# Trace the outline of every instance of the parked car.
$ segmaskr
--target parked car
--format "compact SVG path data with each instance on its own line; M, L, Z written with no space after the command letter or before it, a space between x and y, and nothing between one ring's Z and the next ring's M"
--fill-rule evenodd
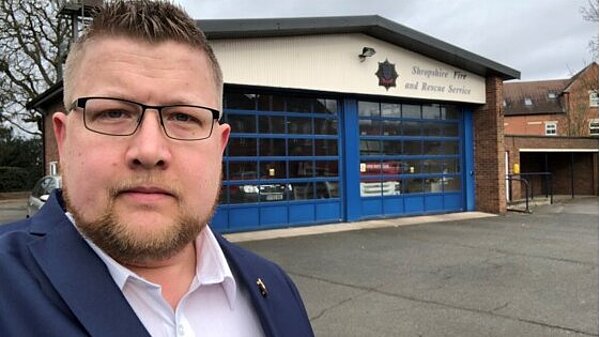
M61 188L61 177L57 175L50 175L42 178L36 183L29 197L27 205L27 217L33 216L45 203L48 199L52 191L57 188Z

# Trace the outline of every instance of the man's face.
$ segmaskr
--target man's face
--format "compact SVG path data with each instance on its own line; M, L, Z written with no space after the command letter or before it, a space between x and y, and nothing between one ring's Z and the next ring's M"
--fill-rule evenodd
M215 125L210 139L187 141L170 139L164 133L156 110L147 110L137 132L130 136L111 136L95 133L84 128L82 109L77 109L66 114L58 113L54 115L53 122L59 150L67 207L74 215L79 228L99 246L118 260L143 260L169 257L191 241L210 217L219 192L222 155L230 130L228 125ZM176 42L165 42L154 45L126 38L111 39L101 38L88 43L72 79L73 98L96 96L126 99L148 105L164 105L181 104L198 105L220 109L220 98L207 57L201 51Z

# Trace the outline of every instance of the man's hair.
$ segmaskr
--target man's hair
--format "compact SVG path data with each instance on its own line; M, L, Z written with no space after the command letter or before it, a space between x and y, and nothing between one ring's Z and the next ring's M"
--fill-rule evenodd
M64 75L64 101L65 107L70 106L72 98L74 73L81 60L83 51L87 43L98 38L124 37L153 44L169 41L179 42L197 49L205 53L211 66L215 83L220 102L222 93L222 73L216 57L203 32L197 27L195 22L183 9L178 6L162 0L157 1L147 0L118 0L106 2L95 10L92 22L78 39L71 47L66 61Z

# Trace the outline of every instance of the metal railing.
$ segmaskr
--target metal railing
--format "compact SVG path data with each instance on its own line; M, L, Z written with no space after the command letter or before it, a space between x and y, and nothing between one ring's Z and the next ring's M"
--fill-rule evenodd
M529 212L529 199L533 200L535 196L534 185L534 181L533 177L541 177L542 191L546 198L550 197L550 204L553 204L553 191L552 174L549 172L526 172L528 173L513 174L509 174L506 176L506 180L509 181L509 191L508 202L512 201L513 197L512 185L512 181L519 181L525 185L525 196L526 212Z
M526 193L525 194L525 207L526 205L525 211L526 213L530 213L529 206L529 183L527 179L523 178L515 177L518 175L514 175L510 174L506 176L506 180L509 181L510 186L509 189L509 201L512 201L512 181L519 181L525 184ZM511 209L514 210L518 210L516 209Z

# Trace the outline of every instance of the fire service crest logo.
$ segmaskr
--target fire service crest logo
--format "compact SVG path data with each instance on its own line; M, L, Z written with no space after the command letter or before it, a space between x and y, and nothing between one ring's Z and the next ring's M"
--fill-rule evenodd
M379 66L378 71L374 74L376 74L379 80L379 86L382 86L386 88L386 92L391 87L396 87L396 80L399 76L395 69L395 64L390 63L386 58L385 62L378 62Z

